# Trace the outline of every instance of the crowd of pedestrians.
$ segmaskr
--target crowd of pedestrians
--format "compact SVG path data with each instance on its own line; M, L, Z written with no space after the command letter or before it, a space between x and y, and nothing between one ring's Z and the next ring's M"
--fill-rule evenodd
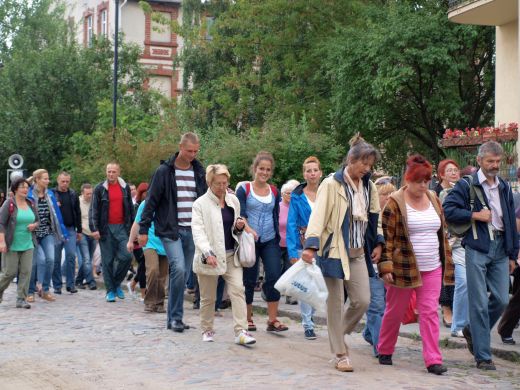
M319 158L310 156L302 162L302 182L290 180L279 189L271 182L276 170L272 154L263 150L253 158L250 181L240 182L234 192L230 187L232 174L224 164L203 165L197 158L201 142L195 133L185 133L180 140L178 152L159 165L149 182L135 186L123 180L117 161L106 164L106 179L95 186L84 182L79 195L70 187L71 175L60 171L55 188L49 189L50 178L46 169L36 169L30 179L17 178L10 184L10 195L0 207L0 250L4 258L0 284L0 303L11 281L17 280L16 308L29 309L37 297L53 303L62 292L63 279L68 293L75 294L81 289L97 289L95 275L101 272L106 290L105 300L110 303L126 298L122 287L135 259L137 271L127 283L128 292L135 298L138 284L146 313L166 313L166 328L181 333L191 328L184 321L184 294L190 277L193 281L203 342L212 342L217 337L213 326L224 284L231 303L235 344L255 345L254 333L261 326L253 319L253 298L262 272L261 294L267 305L266 332L285 332L289 327L278 319L280 293L274 286L282 274L298 261L319 264L328 292L326 308L328 337L335 368L346 373L355 370L348 348L348 336L366 314L363 336L381 365L392 365L400 327L410 315L419 323L424 363L428 373L440 375L447 372L439 345L440 331L439 306L442 314L442 325L450 328L453 337L464 337L479 369L495 370L490 347L490 331L506 310L498 329L504 343L513 344L512 332L520 317L520 282L516 281L509 302L509 274L516 272L519 247L520 208L508 183L498 176L504 150L493 140L480 146L477 157L478 169L461 169L454 160L442 160L437 167L438 184L433 187L434 166L421 155L411 155L405 163L403 182L399 188L395 179L386 175L372 181L373 169L380 157L379 151L356 134L340 168L324 178ZM317 339L313 318L316 310L305 302L286 296L286 303L299 304L304 336L307 340ZM251 267L244 267L238 250L245 235L253 235L256 260ZM98 247L101 255L101 269L93 263Z

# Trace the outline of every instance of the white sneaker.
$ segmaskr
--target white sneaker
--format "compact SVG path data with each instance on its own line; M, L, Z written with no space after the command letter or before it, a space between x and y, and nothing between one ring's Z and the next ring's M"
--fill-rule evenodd
M464 336L462 330L459 329L459 330L451 332L451 336L453 337L464 338Z
M239 345L251 345L256 343L256 339L247 331L245 330L241 330L239 334L235 337L235 343Z
M214 340L214 336L215 332L210 330L203 333L202 338L203 342L213 342Z
M126 284L130 297L135 300L137 297L135 290L132 289L131 285L131 281L130 281Z

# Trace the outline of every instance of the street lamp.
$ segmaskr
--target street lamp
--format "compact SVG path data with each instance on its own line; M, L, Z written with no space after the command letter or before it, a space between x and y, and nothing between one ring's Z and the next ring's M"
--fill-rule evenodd
M113 118L112 122L113 126L113 137L115 142L115 130L117 126L117 99L118 95L117 91L118 79L118 55L119 21L119 11L120 13L119 4L119 0L115 0L115 24L114 47L114 63L113 86Z

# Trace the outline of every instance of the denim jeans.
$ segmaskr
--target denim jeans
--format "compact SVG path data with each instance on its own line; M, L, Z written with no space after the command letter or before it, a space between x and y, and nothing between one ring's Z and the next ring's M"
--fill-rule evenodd
M508 304L509 280L509 261L504 249L504 239L501 235L490 242L489 250L487 254L474 250L466 245L466 269L469 309L469 321L473 344L474 355L476 361L491 360L490 337L490 332ZM490 291L488 296L487 287Z
M378 356L377 346L379 342L379 335L386 304L385 301L385 291L384 282L377 275L373 277L369 277L370 291L371 297L369 306L366 313L366 324L362 332L364 339L372 345L374 356Z
M78 256L78 260L81 259L81 261L78 261L79 265L78 270L78 274L76 278L76 284L83 284L84 279L88 285L91 286L95 285L95 282L92 271L92 260L94 252L96 248L97 242L94 238L84 234L83 233L81 239L77 245L80 256Z
M313 316L315 312L314 308L308 304L302 301L299 302L302 321L302 325L305 331L310 329L313 330L314 328Z
M104 281L107 293L111 291L115 293L118 288L125 277L132 259L131 255L128 251L126 245L128 241L128 234L123 224L109 224L107 233L102 236L99 242L100 246Z
M182 321L183 315L183 311L184 291L187 278L192 269L193 258L195 249L191 229L181 229L179 231L179 239L175 240L167 238L161 238L169 263L169 290L167 320L167 327L173 321L177 320Z
M243 277L245 289L246 300L246 304L252 304L254 296L254 289L258 278L259 266L259 262L261 257L264 266L265 276L264 282L262 286L267 302L278 302L280 298L280 293L274 287L274 285L281 275L282 265L281 250L276 239L273 239L263 243L256 242L255 246L256 254L256 261L253 267L243 269Z
M453 314L451 330L453 332L463 329L468 323L468 295L466 275L466 269L465 265L455 264L455 289L453 305Z
M38 245L34 250L33 255L33 260L31 278L29 286L29 294L34 294L36 290L36 283L37 281L42 284L42 288L44 292L48 292L50 287L51 277L54 265L55 249L55 238L53 233L42 238L37 239Z
M52 276L52 281L54 290L60 290L62 287L62 273L61 264L63 247L65 250L65 265L66 287L73 289L75 280L76 246L76 232L75 227L66 227L69 238L65 241L57 242L55 246L55 253L54 266Z

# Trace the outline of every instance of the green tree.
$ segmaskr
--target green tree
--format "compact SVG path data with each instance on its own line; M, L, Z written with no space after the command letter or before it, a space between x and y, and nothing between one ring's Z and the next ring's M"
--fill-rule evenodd
M419 151L436 160L443 155L437 144L445 127L483 125L493 120L494 69L494 29L489 27L466 26L453 23L447 19L447 1L416 1L404 0L399 1L381 1L379 5L366 5L359 14L364 23L353 27L346 27L326 45L326 60L324 66L331 81L334 123L343 130L341 142L345 142L353 132L360 131L372 141L383 146L386 151L386 166L393 166L397 172L407 151ZM402 157L396 162L395 155Z

